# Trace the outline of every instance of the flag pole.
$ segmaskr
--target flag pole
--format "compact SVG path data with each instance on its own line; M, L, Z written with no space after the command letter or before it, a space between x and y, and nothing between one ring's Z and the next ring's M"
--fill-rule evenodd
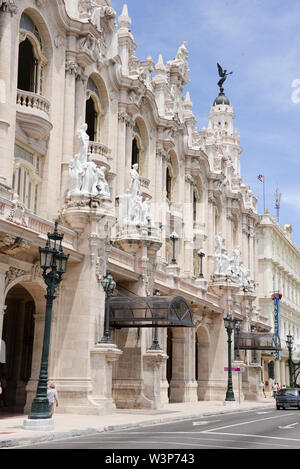
M265 177L263 177L263 200L264 212L265 214Z

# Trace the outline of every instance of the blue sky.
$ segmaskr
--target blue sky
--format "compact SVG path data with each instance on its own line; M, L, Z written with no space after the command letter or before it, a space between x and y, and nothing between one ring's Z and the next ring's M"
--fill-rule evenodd
M258 199L259 214L263 212L263 185L257 178L258 174L265 175L266 206L275 217L275 193L277 186L282 194L280 214L280 225L288 223L293 227L292 239L300 246L300 154L300 136L299 127L300 105L300 37L299 27L300 11L300 1L294 0L229 0L127 0L128 11L132 21L131 30L137 46L136 55L141 61L151 56L156 64L160 52L165 63L174 58L179 47L184 40L188 40L190 82L184 89L190 93L198 129L207 126L209 109L218 93L217 61L229 71L233 71L225 83L225 92L233 105L236 116L235 126L240 133L243 152L241 156L241 170L244 183L249 185ZM125 1L112 0L112 6L120 16Z

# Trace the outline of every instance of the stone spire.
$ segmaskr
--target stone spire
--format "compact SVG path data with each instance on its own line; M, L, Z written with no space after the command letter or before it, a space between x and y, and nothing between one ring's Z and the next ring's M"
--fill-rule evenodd
M124 4L123 8L122 13L118 18L119 26L120 24L121 28L124 28L128 30L131 24L131 19L128 14L128 9L127 4Z

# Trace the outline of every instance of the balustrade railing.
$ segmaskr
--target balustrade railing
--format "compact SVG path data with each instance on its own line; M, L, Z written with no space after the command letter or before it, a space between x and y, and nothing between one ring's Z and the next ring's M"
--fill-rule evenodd
M50 110L50 102L44 97L35 93L27 91L19 90L18 88L17 93L17 105L24 107L35 109L41 111L45 113L49 116Z

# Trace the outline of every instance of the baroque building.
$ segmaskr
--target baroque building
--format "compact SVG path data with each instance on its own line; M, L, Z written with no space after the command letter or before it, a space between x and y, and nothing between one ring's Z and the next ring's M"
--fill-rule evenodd
M281 350L279 354L264 353L262 357L263 361L263 377L266 392L271 390L274 381L282 386L290 386L289 355L287 340L289 334L293 337L293 351L292 356L294 360L298 361L300 357L300 282L299 274L300 260L299 248L291 238L292 226L288 224L281 226L267 210L261 215L257 233L258 239L258 259L259 271L258 280L259 286L258 290L259 306L260 313L264 316L271 326L273 331L277 330L281 343ZM274 301L274 295L278 298L278 302Z
M8 400L11 408L29 413L38 380L45 315L45 286L40 271L38 247L44 243L56 219L64 236L63 247L69 258L67 271L57 293L52 316L49 367L49 378L55 381L60 401L60 412L92 413L99 414L118 408L156 408L168 402L194 402L198 400L224 400L227 384L227 338L223 317L229 313L240 323L242 332L250 332L254 328L267 332L271 329L268 319L259 312L256 290L258 278L256 229L260 221L256 209L257 201L249 187L242 182L240 171L240 137L234 126L235 115L232 104L221 89L209 112L207 127L198 130L189 93L183 93L189 78L187 42L183 42L173 60L154 59L139 60L126 4L119 18L108 0L0 0L0 332L2 339L2 366L8 381ZM246 350L236 357L243 365L241 397L247 399L261 398L261 364ZM105 313L105 294L100 281L108 271L116 280L116 289L109 305L111 343L102 342ZM238 382L234 374L234 390Z

